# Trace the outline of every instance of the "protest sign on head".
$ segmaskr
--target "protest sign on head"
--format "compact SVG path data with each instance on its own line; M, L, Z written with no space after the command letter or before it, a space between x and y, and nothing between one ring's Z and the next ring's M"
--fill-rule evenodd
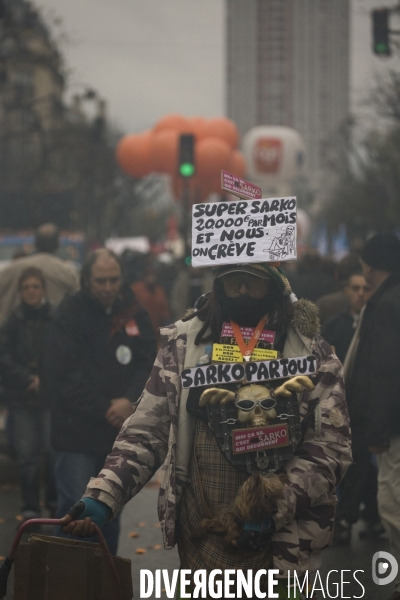
M192 248L192 266L201 267L229 264L286 261L297 259L296 230L297 217L295 197L286 197L255 200L243 200L231 202L204 203L193 205Z

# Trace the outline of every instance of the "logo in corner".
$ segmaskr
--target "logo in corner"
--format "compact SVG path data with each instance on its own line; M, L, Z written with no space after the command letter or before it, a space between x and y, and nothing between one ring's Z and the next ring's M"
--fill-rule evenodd
M375 584L380 585L388 585L394 581L398 573L398 563L394 556L387 552L383 551L379 551L374 554L372 560L372 578Z

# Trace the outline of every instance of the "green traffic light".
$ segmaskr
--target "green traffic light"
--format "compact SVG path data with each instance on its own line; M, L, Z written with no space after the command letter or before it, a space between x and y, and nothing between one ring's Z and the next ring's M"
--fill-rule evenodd
M181 176L185 177L189 177L193 176L195 172L195 168L193 164L191 163L182 163L179 167L179 171Z
M380 43L382 44L376 44L375 49L377 54L378 53L387 53L388 51L388 47L386 44Z

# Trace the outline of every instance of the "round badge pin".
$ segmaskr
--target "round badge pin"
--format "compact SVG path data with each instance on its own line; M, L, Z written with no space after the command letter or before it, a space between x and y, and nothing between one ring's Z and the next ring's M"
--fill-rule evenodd
M116 357L119 363L123 365L126 365L130 363L132 359L132 352L130 348L128 346L124 345L120 345L116 350Z

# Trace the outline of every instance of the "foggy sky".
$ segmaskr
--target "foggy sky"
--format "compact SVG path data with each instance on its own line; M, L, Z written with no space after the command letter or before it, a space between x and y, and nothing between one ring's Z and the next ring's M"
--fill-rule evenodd
M108 115L123 133L139 131L151 127L157 119L168 113L177 112L190 116L197 115L211 117L225 114L225 41L224 0L33 0L33 4L41 9L49 24L55 15L62 18L62 26L54 29L67 32L69 40L60 45L70 71L68 94L81 93L86 87L93 87L108 102ZM369 12L372 7L387 6L387 0L352 0L351 45L351 88L352 110L356 108L359 99L365 96L375 74L400 65L400 48L397 57L386 60L372 56Z

